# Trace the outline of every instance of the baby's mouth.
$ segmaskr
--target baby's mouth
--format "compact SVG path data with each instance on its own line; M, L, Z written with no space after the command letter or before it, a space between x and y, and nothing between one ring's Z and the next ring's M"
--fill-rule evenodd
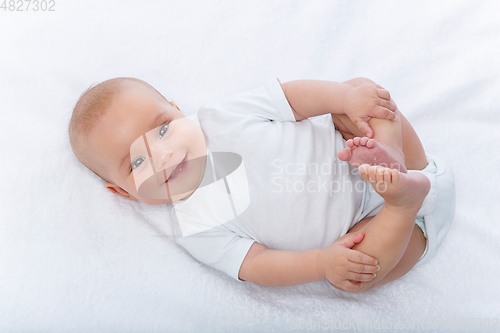
M186 156L184 158L177 166L172 172L169 177L165 182L165 183L172 179L176 178L185 168L187 163L186 158L187 160L187 153Z

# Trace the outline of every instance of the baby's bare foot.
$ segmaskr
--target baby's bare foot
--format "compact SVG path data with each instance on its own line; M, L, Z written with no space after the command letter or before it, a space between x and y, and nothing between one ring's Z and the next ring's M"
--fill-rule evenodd
M416 209L418 211L431 188L430 180L423 174L418 172L406 173L402 173L396 169L392 169L379 166L371 166L367 164L359 166L360 174L365 181L369 182L377 193L384 198L384 201L388 204L395 207Z
M392 169L396 169L406 174L405 160L403 152L386 144L383 144L373 139L370 139L366 137L355 137L354 139L350 139L346 142L348 147L342 150L338 153L338 157L340 160L349 162L354 167L358 167L363 164L378 165L391 168Z

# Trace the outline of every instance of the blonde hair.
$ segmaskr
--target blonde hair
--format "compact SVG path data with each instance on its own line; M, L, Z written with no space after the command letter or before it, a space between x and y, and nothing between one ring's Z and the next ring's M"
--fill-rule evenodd
M127 83L134 83L144 85L153 90L168 102L165 97L154 88L146 82L136 78L128 77L119 77L104 81L96 85L91 85L79 98L73 110L68 129L70 144L75 155L82 164L103 180L111 182L105 172L92 163L89 155L85 148L86 137L96 125L101 117L104 115L118 93L122 91Z

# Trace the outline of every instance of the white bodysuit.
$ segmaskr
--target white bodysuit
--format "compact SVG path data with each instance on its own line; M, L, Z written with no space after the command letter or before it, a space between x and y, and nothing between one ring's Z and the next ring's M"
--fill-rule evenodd
M240 267L251 245L256 241L271 249L279 250L298 251L314 248L324 248L330 245L370 212L361 212L365 203L368 184L359 175L358 170L337 158L337 152L346 147L344 138L335 128L330 114L307 119L297 122L278 80L273 79L262 87L236 95L224 100L207 103L200 107L196 118L205 134L209 152L235 152L242 157L247 178L250 203L245 210L225 223L198 233L176 238L177 243L181 245L196 259L225 273L237 280ZM199 211L200 204L196 200L197 191L185 201L174 203L173 215L189 215L201 221L210 215ZM204 178L211 168L206 167ZM207 167L210 160L207 156Z

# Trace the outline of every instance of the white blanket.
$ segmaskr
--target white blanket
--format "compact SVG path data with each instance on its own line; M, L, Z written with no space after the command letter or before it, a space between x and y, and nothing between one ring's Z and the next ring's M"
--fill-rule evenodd
M0 332L280 332L307 329L377 331L398 327L407 331L446 331L465 327L479 332L479 325L500 328L500 264L500 180L499 176L500 108L499 90L500 3L496 1L268 1L264 0L242 1L55 1L54 11L34 11L34 3L23 2L22 11L13 11L10 5L0 11L0 150L2 154L0 212ZM67 128L73 107L81 93L93 83L120 76L133 76L147 81L191 116L203 102L257 87L276 76L283 82L298 79L343 81L360 76L368 77L385 87L415 128L428 152L444 158L455 170L457 195L456 218L445 240L432 261L413 270L400 279L364 294L347 294L332 288L326 281L285 288L271 288L237 281L197 261L165 235L168 231L167 208L133 202L108 192L102 181L80 164L70 149Z

